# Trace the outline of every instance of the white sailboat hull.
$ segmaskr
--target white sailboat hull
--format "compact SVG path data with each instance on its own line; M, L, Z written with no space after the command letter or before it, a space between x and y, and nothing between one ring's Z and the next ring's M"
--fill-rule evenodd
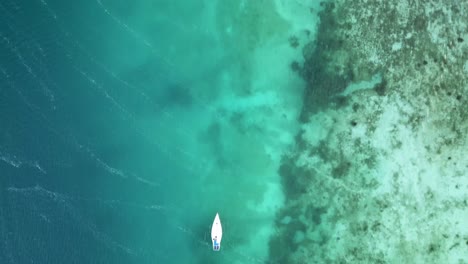
M212 228L211 231L211 235L213 246L213 250L215 251L219 251L222 237L222 226L220 221L219 214L217 213L213 222Z

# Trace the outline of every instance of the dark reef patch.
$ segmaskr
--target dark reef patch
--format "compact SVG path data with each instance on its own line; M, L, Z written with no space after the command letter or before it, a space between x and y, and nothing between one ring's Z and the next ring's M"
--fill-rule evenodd
M381 96L385 95L386 90L387 86L387 80L383 77L381 82L375 85L374 89L379 96Z
M315 207L311 205L309 205L306 209L305 215L307 220L312 220L312 221L315 225L319 225L322 221L321 217L325 212L326 214L327 209L322 207Z
M279 233L281 234L274 235L270 240L268 246L269 244L269 255L270 259L274 259L276 264L277 263L289 263L288 259L291 254L290 248L291 244L290 242L285 239L283 239L283 234Z
M348 174L351 167L351 163L348 161L342 161L336 166L332 169L332 176L335 178L341 178L347 175Z
M343 44L343 38L337 34L338 23L333 12L335 6L324 2L325 8L319 14L321 21L318 32L316 45L306 45L303 50L305 61L300 74L307 84L304 94L304 106L300 118L301 122L306 122L309 114L319 111L329 105L335 95L343 91L349 83L353 81L354 75L351 69L350 65L344 65L344 71L337 68L334 62Z
M277 220L276 226L278 227L277 233L270 239L269 244L269 253L270 259L274 259L276 261L273 263L292 263L289 259L291 252L298 250L300 244L295 243L294 239L298 231L302 232L306 232L307 226L302 222L297 220L297 218L300 214L301 209L299 205L298 206L294 206L288 210L283 210L279 212L276 218ZM287 216L291 217L291 221L288 223L280 223L279 219L282 219ZM319 213L323 211L319 211Z
M341 18L344 14L344 7L338 8L335 3L329 3L323 2L323 10L319 12L320 22L317 34L316 42L306 44L303 49L304 65L299 69L299 73L306 83L306 88L304 91L304 105L300 117L300 122L307 122L309 116L328 107L339 108L345 107L349 104L347 98L342 96L336 96L344 91L347 86L352 83L368 80L380 70L374 65L360 61L361 54L356 53L356 43L350 37L354 31L354 27L359 24L353 24L348 21ZM383 76L383 81L375 87L375 91L381 96L386 94L388 83ZM293 68L297 70L298 66Z
M293 48L297 48L299 45L299 41L298 37L294 36L291 36L289 39L290 46Z
M296 61L292 61L290 65L292 71L293 70L295 72L300 72L301 68L298 62Z
M294 199L303 194L307 191L308 181L313 176L311 172L305 169L296 166L294 160L289 158L284 158L282 164L279 169L279 173L281 178L281 182L285 196L289 199Z

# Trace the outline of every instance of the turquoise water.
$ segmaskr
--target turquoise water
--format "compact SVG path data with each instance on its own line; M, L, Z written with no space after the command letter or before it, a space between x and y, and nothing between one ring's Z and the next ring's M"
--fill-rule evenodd
M297 118L301 109L303 82L290 68L291 60L302 58L300 50L292 48L288 40L291 32L314 32L315 18L308 10L295 6L279 11L282 2L222 1L127 1L87 0L75 2L52 0L8 1L0 3L0 188L0 263L264 263L268 258L268 239L273 229L275 212L284 202L277 172L281 156L292 144L298 128ZM225 228L221 252L211 250L210 226L217 211ZM293 20L293 13L298 14L298 22ZM312 17L303 24L304 16ZM302 37L309 41L314 35Z
M466 1L433 3L401 0L383 5L374 1L249 0L139 0L133 1L99 0L68 1L54 0L6 0L0 2L0 263L348 263L467 263L468 227L466 135L468 131L467 88ZM212 251L211 223L218 212L224 229L220 252Z

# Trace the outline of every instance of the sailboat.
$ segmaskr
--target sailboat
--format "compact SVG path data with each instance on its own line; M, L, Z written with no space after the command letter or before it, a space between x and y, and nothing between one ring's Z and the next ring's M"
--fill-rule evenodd
M213 244L213 250L215 251L219 251L222 237L222 227L218 213L216 213L216 215L214 219L211 231L211 236Z

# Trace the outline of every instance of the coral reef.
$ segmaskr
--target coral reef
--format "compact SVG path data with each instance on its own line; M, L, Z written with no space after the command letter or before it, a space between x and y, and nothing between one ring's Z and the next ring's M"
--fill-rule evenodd
M287 203L277 216L277 234L270 240L270 260L285 263L468 263L468 160L466 156L468 127L468 110L466 106L468 90L468 45L466 41L468 32L468 1L447 2L402 0L398 1L362 0L350 1L339 0L330 2L322 2L321 22L316 41L305 46L303 50L305 61L303 65L293 64L307 83L301 117L302 129L296 139L296 150L284 157L280 172ZM381 80L369 89L355 89L348 93L342 93L351 85L369 80L380 74Z

